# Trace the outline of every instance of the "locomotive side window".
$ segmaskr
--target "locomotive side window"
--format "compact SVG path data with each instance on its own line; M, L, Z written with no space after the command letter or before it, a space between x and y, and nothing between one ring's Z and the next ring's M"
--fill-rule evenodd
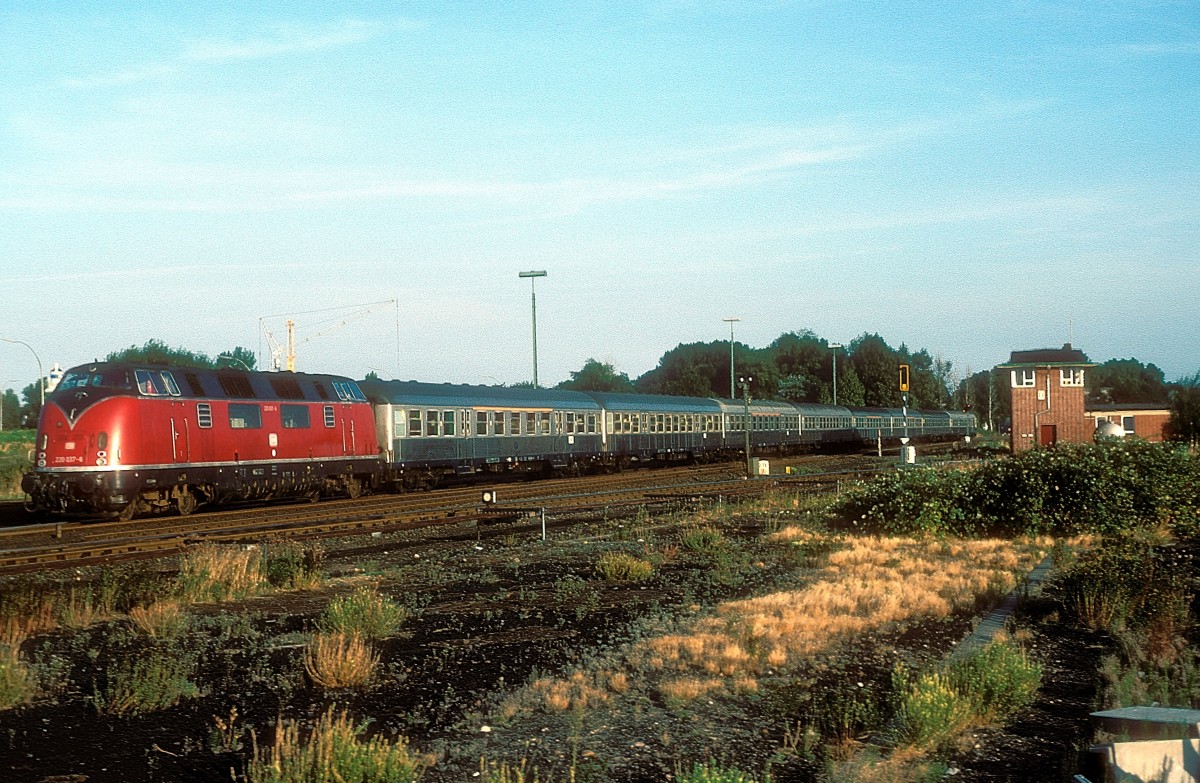
M197 423L200 428L211 428L213 423L212 417L211 406L209 403L197 403Z
M286 429L292 429L297 428L308 429L310 426L310 417L308 407L303 405L295 405L283 404L280 406L282 427Z
M324 424L326 428L333 428L336 424L335 414L333 406L328 406L323 406L323 412Z
M229 421L231 429L254 429L261 428L261 408L256 404L230 403L229 408Z

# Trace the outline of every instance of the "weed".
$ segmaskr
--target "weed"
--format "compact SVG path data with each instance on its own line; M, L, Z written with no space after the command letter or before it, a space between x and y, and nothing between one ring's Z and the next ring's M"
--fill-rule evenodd
M315 634L305 652L304 667L310 678L316 684L325 688L338 688L357 687L366 684L374 673L379 660L367 641L357 635L334 632Z
M366 741L360 739L366 724L354 726L345 712L335 713L332 705L319 720L307 740L301 741L298 724L293 721L277 721L274 744L268 748L259 748L255 734L251 731L253 750L246 772L247 783L326 783L330 781L354 781L358 783L410 783L419 779L424 769L424 762L408 750L407 740L400 738L392 742L378 736Z
M209 749L216 754L240 751L242 747L241 737L245 730L237 726L238 712L236 705L231 705L227 718L213 715L214 727L209 739Z
M185 551L181 559L178 581L178 589L181 596L188 602L225 601L247 597L258 592L266 582L261 554L257 548L235 547L206 543Z
M675 780L681 783L758 783L758 779L734 767L727 767L714 762L710 761L703 764L693 763L691 770L676 769ZM771 779L769 774L762 779L763 783L768 783Z
M190 679L195 668L194 660L177 649L153 649L145 656L119 659L106 674L107 681L103 690L95 688L91 701L97 712L103 715L122 716L144 714L173 706L183 699L199 696L199 689Z
M726 543L722 531L710 526L700 526L686 529L681 533L680 544L684 550L695 553L711 553Z
M653 574L653 565L648 561L642 560L623 552L607 552L602 555L597 563L596 568L597 573L607 581L644 581L650 579Z
M156 602L148 606L133 607L129 615L132 623L152 639L171 639L179 636L187 630L189 618L178 601L170 599Z
M37 691L37 680L32 670L20 657L18 646L9 647L0 643L0 711L30 702Z
M374 586L358 588L349 595L336 597L331 601L318 622L319 627L326 633L333 634L357 635L369 640L381 639L395 634L408 618L408 610L388 597L380 594Z

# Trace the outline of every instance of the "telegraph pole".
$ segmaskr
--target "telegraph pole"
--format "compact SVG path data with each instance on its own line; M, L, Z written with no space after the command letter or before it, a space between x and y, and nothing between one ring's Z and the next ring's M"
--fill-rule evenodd
M548 273L544 270L539 271L519 272L519 278L531 278L532 322L533 367L533 386L538 389L537 352L536 313L536 300L535 279L539 277L546 277Z

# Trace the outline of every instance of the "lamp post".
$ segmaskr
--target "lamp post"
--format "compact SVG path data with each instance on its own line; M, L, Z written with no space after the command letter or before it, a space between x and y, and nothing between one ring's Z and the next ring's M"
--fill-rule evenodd
M532 316L532 334L533 356L533 384L536 389L538 387L537 356L536 317L536 302L535 279L539 277L543 277L547 276L547 272L543 270L541 271L535 271L519 272L519 278L531 278Z
M730 399L736 399L736 392L734 378L734 351L733 328L733 324L742 320L738 317L726 317L721 320L730 324L730 338L729 342L730 350Z
M746 456L746 473L748 479L753 477L751 453L751 436L750 395L749 386L752 381L752 377L741 377L739 381L743 392L745 417L744 424L744 445Z
M44 405L44 398L45 384L41 361L37 353L29 344L22 341L5 338L0 339L5 342L22 345L29 349L34 356L36 363L37 361L39 376L38 380L39 394L39 417L41 409Z
M841 346L841 342L830 342L828 347L833 348L833 404L838 406L838 350Z

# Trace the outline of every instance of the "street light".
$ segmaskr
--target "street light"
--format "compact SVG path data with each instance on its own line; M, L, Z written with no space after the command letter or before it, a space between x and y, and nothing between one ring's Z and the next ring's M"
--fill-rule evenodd
M730 399L736 399L736 392L734 380L733 326L734 322L740 322L740 317L726 317L721 320L730 324L730 338L729 342L730 348Z
M38 381L39 391L39 416L42 407L44 407L44 393L45 387L44 376L41 363L40 358L34 349L29 344L22 341L5 338L0 338L2 341L14 344L23 345L32 352L38 365L39 377Z
M543 277L547 276L547 272L543 270L541 271L535 271L519 272L519 278L531 278L532 316L533 369L533 386L538 389L537 356L536 317L536 302L535 279L539 277Z
M828 347L833 350L833 392L832 403L835 407L837 404L837 355L838 349L842 349L843 345L839 343L830 343Z

